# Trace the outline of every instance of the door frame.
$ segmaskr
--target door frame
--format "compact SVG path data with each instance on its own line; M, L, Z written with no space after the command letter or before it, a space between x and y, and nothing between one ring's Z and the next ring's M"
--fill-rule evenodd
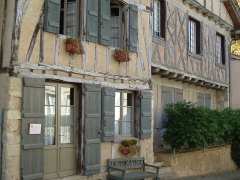
M61 146L60 139L60 132L59 134L60 128L60 119L61 113L60 115L61 109L60 111L61 105L61 87L65 87L74 88L74 123L73 138L73 142L71 146L71 148L73 143L75 149L75 154L76 160L75 164L76 166L75 173L76 175L79 171L79 159L82 159L82 156L78 156L82 150L81 146L80 146L79 142L81 138L81 130L79 124L81 124L81 108L79 108L81 105L81 90L79 85L77 84L65 83L59 82L52 82L50 81L45 83L45 87L47 86L51 86L55 87L56 92L55 96L55 102L56 100L55 107L55 145L44 145L44 152L45 154L45 150L54 149L58 150L57 151L57 172L56 170L57 177L53 177L55 178L66 177L67 175L62 174L60 170L60 162L59 164L60 156L60 151L61 147L69 147L70 145L66 144L62 146ZM50 174L49 178L48 178L44 172L44 180L46 177L46 179L52 178ZM45 164L45 162L42 163Z

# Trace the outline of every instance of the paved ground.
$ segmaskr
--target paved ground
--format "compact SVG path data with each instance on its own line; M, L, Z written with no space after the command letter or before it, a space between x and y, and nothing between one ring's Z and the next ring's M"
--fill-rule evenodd
M236 171L238 172L230 172L221 174L213 175L198 177L192 177L177 179L180 180L240 180L240 171Z

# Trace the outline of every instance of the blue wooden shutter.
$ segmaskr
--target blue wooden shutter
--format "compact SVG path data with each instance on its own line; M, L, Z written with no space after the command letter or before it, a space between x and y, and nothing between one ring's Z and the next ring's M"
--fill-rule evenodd
M140 108L140 114L141 112L140 121L140 138L143 139L150 138L152 133L152 127L151 129L152 119L152 95L151 91L147 91L141 91Z
M114 139L114 129L115 111L115 89L106 87L102 89L102 132L103 130L102 140L106 142L115 140Z
M100 29L99 34L100 32L99 38L99 42L104 45L110 46L112 43L111 36L112 38L111 23L111 16L110 9L111 11L110 4L110 0L100 0L100 24L99 22Z
M128 45L129 50L133 52L137 52L138 44L138 7L135 5L130 4L129 7L129 40Z
M45 31L54 33L58 34L60 30L60 16L61 0L45 0L45 4L44 19L45 19L44 28Z
M98 12L99 6L99 1L97 0L87 0L87 6L86 23L86 37L87 41L94 42L98 42L98 20L99 22L98 17L99 10Z
M100 172L100 159L101 127L101 87L98 85L89 85L85 84L87 85L83 85L84 105L84 116L85 120L84 133L84 169L85 175L91 175L96 174Z
M44 79L40 79L24 78L23 99L22 119L21 142L22 146L21 157L21 171L22 169L21 175L23 180L37 180L43 178L43 157L44 137L43 132L44 134L44 94L45 90L44 85ZM31 135L29 133L29 124L41 124L41 134Z

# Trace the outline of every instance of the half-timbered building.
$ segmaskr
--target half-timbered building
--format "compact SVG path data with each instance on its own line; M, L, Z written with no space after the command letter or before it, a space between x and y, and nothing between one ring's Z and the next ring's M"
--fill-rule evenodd
M199 105L214 108L228 107L229 73L229 47L231 40L231 32L238 20L232 20L237 17L235 13L231 13L232 1L208 0L17 0L0 0L0 126L0 159L0 179L7 180L68 179L74 180L81 179L105 179L107 159L112 159L124 156L119 151L119 145L123 139L136 139L139 149L134 156L144 157L147 162L154 163L154 154L160 151L163 145L162 137L164 120L163 109L166 104L184 100L195 102Z

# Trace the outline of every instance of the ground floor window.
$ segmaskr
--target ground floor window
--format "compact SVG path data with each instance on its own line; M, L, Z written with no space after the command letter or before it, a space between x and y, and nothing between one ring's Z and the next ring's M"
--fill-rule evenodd
M132 92L124 91L119 91L115 92L115 135L118 136L133 136L134 134L134 119L134 95Z
M197 105L200 106L208 108L211 108L211 100L212 102L211 98L211 94L202 93L198 93L197 98Z
M76 100L77 92L76 87L70 85L50 84L45 87L45 127L44 142L45 146L44 151L44 168L45 178L47 179L72 175L76 173L76 136L74 136L76 130L77 104Z

